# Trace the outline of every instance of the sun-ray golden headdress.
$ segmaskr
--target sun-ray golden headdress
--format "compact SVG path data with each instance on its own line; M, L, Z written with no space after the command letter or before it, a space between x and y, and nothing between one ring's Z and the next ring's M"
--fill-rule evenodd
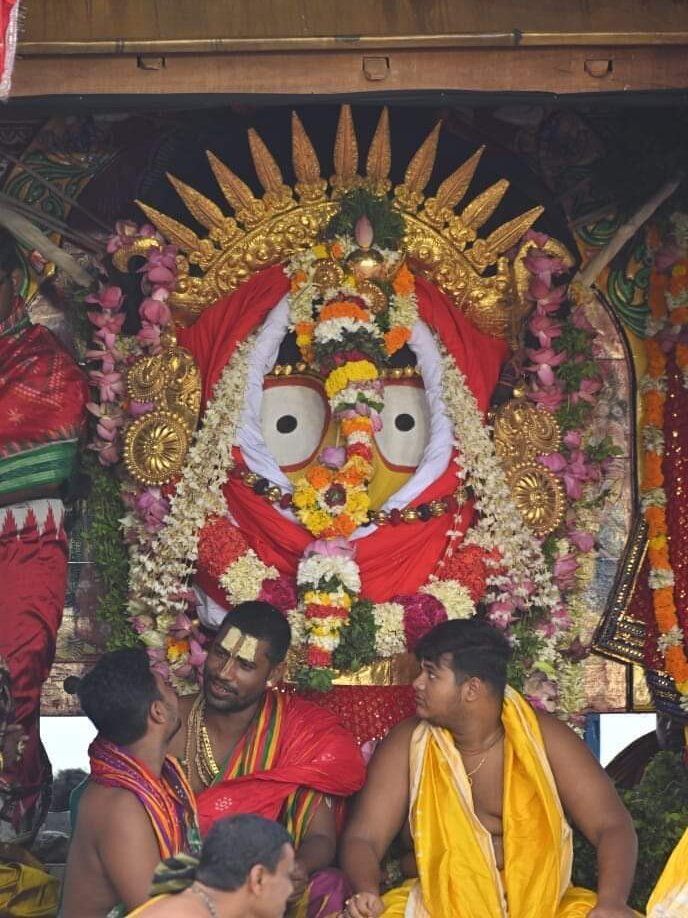
M367 155L365 176L359 176L359 151L350 106L342 106L334 147L334 174L327 182L322 176L318 156L297 114L292 115L292 159L296 181L293 189L284 183L281 170L256 131L250 128L247 136L256 173L265 193L257 198L245 182L209 151L210 168L233 215L226 214L218 204L172 175L167 176L194 219L209 232L203 237L179 221L139 201L140 207L165 238L179 248L177 288L169 299L180 322L191 323L199 313L261 269L285 261L295 253L311 247L337 210L339 197L360 185L381 196L392 194L393 206L401 213L405 226L404 250L415 271L436 284L483 331L513 341L527 307L522 299L529 276L522 263L523 252L511 263L504 256L541 215L543 207L535 207L499 226L483 239L477 234L493 215L509 187L507 179L499 180L456 211L465 199L482 154L482 147L440 184L434 197L424 197L434 169L441 124L436 125L408 163L403 182L392 190L390 178L392 155L388 111L382 112ZM122 248L116 257L122 267L134 252Z

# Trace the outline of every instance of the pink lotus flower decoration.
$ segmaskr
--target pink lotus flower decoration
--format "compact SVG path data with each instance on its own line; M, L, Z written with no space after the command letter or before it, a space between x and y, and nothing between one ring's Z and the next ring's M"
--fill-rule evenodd
M346 463L346 449L343 447L326 447L322 452L320 456L320 461L329 468L334 469L340 469Z
M171 317L171 311L165 302L152 296L143 300L139 308L139 315L143 320L152 324L163 326L169 324Z
M121 288L117 286L101 286L98 293L89 294L85 298L85 302L100 305L102 309L110 311L116 311L120 309L123 303L124 298Z
M160 530L168 513L170 508L169 503L162 495L160 489L156 487L150 487L145 489L136 501L135 508L145 527L148 532L154 533Z
M304 557L309 557L316 554L326 557L334 557L354 559L356 549L355 544L341 537L337 537L329 540L323 539L315 540L308 545L304 552Z

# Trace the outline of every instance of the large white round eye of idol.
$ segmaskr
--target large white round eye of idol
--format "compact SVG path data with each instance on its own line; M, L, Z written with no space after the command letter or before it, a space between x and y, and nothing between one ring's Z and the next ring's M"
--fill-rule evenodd
M262 433L266 446L278 465L285 471L294 471L311 462L319 448L329 423L330 411L323 389L315 380L307 379L298 380L292 379L266 379L261 402L260 420Z
M398 381L386 381L384 389L384 407L381 413L382 429L376 435L376 443L381 456L387 466L396 471L413 471L419 464L429 440L430 430L429 408L424 388L419 380L400 380Z

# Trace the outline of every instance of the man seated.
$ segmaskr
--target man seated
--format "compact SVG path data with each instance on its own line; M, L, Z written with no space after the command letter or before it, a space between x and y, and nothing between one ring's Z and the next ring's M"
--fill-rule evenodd
M503 635L484 621L473 619L441 623L422 639L415 649L422 671L414 683L418 717L401 722L382 742L369 767L367 781L343 838L341 862L355 889L344 914L350 918L374 916L430 916L434 918L578 918L625 918L634 914L626 905L636 863L636 840L632 822L604 771L572 731L553 717L535 712L517 692L505 686L509 646ZM417 878L380 897L380 863L392 841L403 829L416 857ZM571 887L572 842L566 812L596 848L599 876L597 900L592 892Z
M238 604L227 616L209 649L204 669L203 688L197 696L182 701L183 726L170 749L184 760L196 796L203 834L220 817L248 811L281 822L294 838L296 853L292 906L299 902L307 915L336 914L343 905L345 890L341 873L323 870L333 863L336 847L336 827L344 799L361 788L365 775L361 754L352 735L341 726L334 715L320 707L276 688L284 673L291 632L285 616L264 601Z
M145 914L146 918L238 918L281 918L284 914L287 901L293 890L294 852L289 834L279 824L254 815L244 814L223 819L215 823L204 841L200 861L189 858L179 858L166 861L156 870L152 891L155 898L131 914L130 918Z
M66 870L63 905L63 918L103 918L111 913L119 915L146 901L154 870L161 859L194 849L198 842L194 796L177 760L166 755L169 742L180 726L178 697L159 675L151 671L147 654L143 649L126 649L105 654L96 665L79 683L76 690L83 710L99 731L89 749L91 778L74 794L80 794Z

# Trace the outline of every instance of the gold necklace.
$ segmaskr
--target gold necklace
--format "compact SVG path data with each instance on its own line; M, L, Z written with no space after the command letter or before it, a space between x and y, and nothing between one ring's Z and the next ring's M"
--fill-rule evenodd
M212 918L219 918L219 914L215 903L211 896L203 889L195 883L190 887L190 891L201 899L211 917Z
M215 759L205 721L205 701L201 692L192 706L187 723L186 752L186 764L187 774L191 779L191 763L194 762L199 778L205 787L210 786L219 774L220 770Z
M484 764L491 750L504 735L503 729L501 729L495 738L484 751L484 753L478 765L469 772L466 772L466 777L470 786L472 786L473 782L472 778L481 768ZM470 755L473 753L463 753L458 745L457 748L461 755Z

